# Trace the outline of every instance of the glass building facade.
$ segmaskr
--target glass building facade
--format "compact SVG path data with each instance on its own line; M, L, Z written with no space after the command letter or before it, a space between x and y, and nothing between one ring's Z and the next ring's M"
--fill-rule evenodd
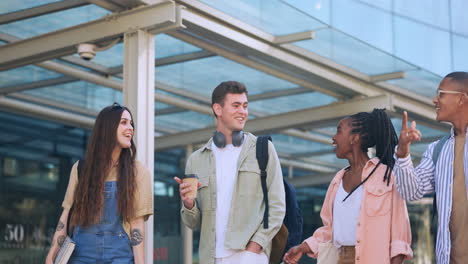
M193 233L193 243L188 243L179 215L180 199L173 177L183 174L187 155L208 139L213 130L214 120L211 113L211 90L223 80L239 80L249 88L249 124L255 134L271 134L282 164L283 174L296 187L300 206L304 219L304 239L322 224L319 215L328 184L336 171L347 165L346 161L337 159L330 144L338 120L356 111L370 111L372 107L387 107L395 127L399 132L402 112L407 110L423 134L423 140L411 148L417 163L427 145L447 133L448 125L436 123L431 100L442 77L452 71L468 71L468 18L465 14L468 4L465 0L377 0L258 0L216 1L177 0L164 2L173 5L183 25L154 31L155 81L154 133L155 137L154 172L154 243L152 253L154 264L192 264L181 252L183 247L193 247L193 264L198 262L198 232ZM101 33L108 37L92 39L99 47L108 45L110 39L121 38L114 46L99 52L92 61L82 61L74 48L77 44L70 40L62 47L42 39L55 40L71 32L77 32L85 38L92 35L88 30L97 21L120 21L125 13L137 19L139 13L152 7L159 12L159 1L137 0L138 8L123 0L86 1L82 0L2 0L0 7L0 145L0 263L43 263L58 219L72 164L83 156L94 118L100 109L115 102L124 103L127 91L123 91L126 44L125 30L111 33L109 24ZM432 205L431 196L408 205L412 227L414 259L405 263L434 263L434 241L430 230ZM391 100L373 101L380 96L391 96ZM316 263L305 256L300 263ZM18 60L10 55L14 50Z

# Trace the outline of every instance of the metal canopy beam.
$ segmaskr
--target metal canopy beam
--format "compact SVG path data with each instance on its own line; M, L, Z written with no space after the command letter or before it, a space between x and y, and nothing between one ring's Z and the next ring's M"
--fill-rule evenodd
M61 1L43 5L21 10L0 15L0 25L9 23L29 18L43 15L51 13L65 10L82 6L90 4L84 0L64 0Z
M161 66L184 62L210 57L217 56L213 53L208 51L203 50L201 51L191 52L182 54L155 59L155 66ZM109 74L115 75L116 74L122 73L123 69L123 66L116 66L118 67L114 67L109 70Z
M76 45L86 42L97 43L95 42L107 41L121 35L126 32L136 28L149 31L153 34L159 32L183 26L180 23L180 12L173 1L161 1L160 3L123 12L110 15L100 19L68 28L9 44L0 46L0 53L2 56L0 59L0 71L8 69L38 62L71 54L76 52Z
M0 97L0 109L7 109L8 111L23 115L50 120L62 123L76 126L89 129L93 127L95 119L88 117L63 111L64 110L53 109L46 107L17 100L5 97Z
M13 93L8 95L8 98L18 99L24 102L37 104L42 106L73 113L82 115L87 117L94 118L97 116L98 112L70 104L54 101L36 96L26 94L22 93Z
M288 96L306 93L311 93L312 91L308 88L301 87L297 88L294 88L279 90L252 95L249 95L249 102L253 101L269 99L280 97Z
M234 49L227 49L219 47L213 44L213 42L210 43L195 37L191 34L186 32L175 32L168 32L167 34L184 41L200 47L204 49L212 52L224 57L228 59L247 66L266 73L276 77L282 79L289 81L303 87L309 88L313 91L317 91L334 97L341 98L343 97L343 95L335 91L327 89L304 79L305 78L300 78L290 72L286 72L283 70L288 68L277 69L279 67L272 67L275 65L266 65L255 60L241 56L237 53L232 51Z
M373 75L369 76L370 81L375 83L376 82L380 82L389 80L400 79L405 78L405 72L401 71L397 71L399 72L384 73L384 74Z
M26 90L39 88L43 87L50 86L67 83L70 82L75 81L78 79L72 77L66 76L65 77L61 77L50 79L43 80L39 81L30 82L23 84L4 86L0 87L0 94L5 95L11 93L22 91Z
M335 97L347 97L356 95L373 96L390 93L398 95L394 98L395 105L406 105L408 101L412 106L414 113L422 113L427 119L433 119L434 113L426 111L430 102L425 98L405 89L395 89L381 83L371 83L371 77L343 66L336 68L328 65L330 60L310 56L301 52L305 50L290 44L284 44L279 47L274 43L274 36L260 30L252 28L244 23L200 2L191 0L177 0L192 8L183 10L183 18L186 29L168 33L173 36L218 54L227 58L268 73L278 77ZM399 77L403 73L398 73L392 77ZM300 79L307 84L299 84ZM290 47L297 47L296 51ZM314 89L311 85L315 86L319 89Z
M371 111L374 108L386 107L390 112L393 108L391 101L391 97L383 96L379 96L360 100L356 100L340 103L335 103L325 106L296 111L253 119L247 123L245 130L254 133L264 133L281 130L287 128L300 127L306 125L310 126L333 122L346 116L351 112ZM156 150L165 149L199 143L207 140L215 129L213 126L208 128L200 129L166 136L158 137L155 146Z
M305 32L301 32L284 35L276 36L275 37L273 42L276 44L281 44L295 42L303 40L307 40L314 39L315 37L315 32L313 31L303 31Z
M88 3L94 4L103 8L109 10L113 12L118 12L123 10L126 9L124 6L121 6L112 2L113 1L103 0L87 0Z
M223 45L228 49L237 50L242 49L244 53L257 57L272 65L277 65L282 68L287 69L292 69L293 72L300 72L309 73L302 75L306 78L313 76L319 81L325 84L329 91L320 91L329 94L333 91L329 89L335 89L335 92L353 94L365 94L371 97L382 93L373 86L367 83L336 72L331 69L327 69L318 63L295 55L271 44L267 42L260 40L216 22L200 15L191 10L183 10L183 19L188 31L193 34L199 35L216 43Z
M62 57L58 60L60 60L76 65L83 67L88 68L96 72L101 74L108 75L110 74L110 70L109 68L91 61L87 61L83 59L73 56L64 56L66 57ZM22 40L21 38L0 32L0 40L10 43L12 42L16 42Z

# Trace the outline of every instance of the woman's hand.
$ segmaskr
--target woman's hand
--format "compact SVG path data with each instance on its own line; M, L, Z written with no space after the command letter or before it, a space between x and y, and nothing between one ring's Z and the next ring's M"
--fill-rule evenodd
M64 209L60 217L59 221L57 225L56 230L52 239L50 248L45 261L46 264L53 264L54 261L58 253L60 248L65 240L65 239L67 235L67 222L69 211L69 209Z
M401 254L396 256L392 258L391 259L391 264L402 264L404 260L404 255Z
M295 246L288 250L283 259L286 264L297 264L298 262L301 258L303 254L308 253L312 253L311 249L309 247L306 243L302 243L302 244Z

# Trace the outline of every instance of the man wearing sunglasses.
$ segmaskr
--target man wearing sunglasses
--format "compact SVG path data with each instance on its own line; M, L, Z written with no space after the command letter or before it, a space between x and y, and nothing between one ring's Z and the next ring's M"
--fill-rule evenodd
M467 136L468 116L468 72L454 72L447 75L440 84L436 95L433 100L437 112L436 120L440 122L447 122L452 124L450 135L430 144L424 153L418 166L414 169L410 155L410 143L421 140L421 135L414 120L409 128L407 124L407 112L404 113L398 148L396 152L397 159L394 170L396 175L398 190L407 201L419 200L426 194L435 192L438 217L436 248L437 264L449 264L468 263L468 196L467 192L468 158Z

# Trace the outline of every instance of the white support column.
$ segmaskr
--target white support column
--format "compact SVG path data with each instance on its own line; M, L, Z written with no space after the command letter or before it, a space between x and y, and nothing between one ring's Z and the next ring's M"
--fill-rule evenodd
M193 231L189 228L182 222L181 223L182 247L183 255L183 264L192 264L193 260ZM186 161L191 154L192 154L193 150L193 145L189 144L191 145L187 145L186 150Z
M154 182L154 104L154 92L155 56L154 52L155 48L154 39L154 35L141 30L138 30L124 34L124 76L123 99L124 103L132 112L135 125L135 142L137 150L137 159L145 165L149 169L151 177L151 183ZM153 217L150 217L145 224L145 264L153 263L154 226Z

